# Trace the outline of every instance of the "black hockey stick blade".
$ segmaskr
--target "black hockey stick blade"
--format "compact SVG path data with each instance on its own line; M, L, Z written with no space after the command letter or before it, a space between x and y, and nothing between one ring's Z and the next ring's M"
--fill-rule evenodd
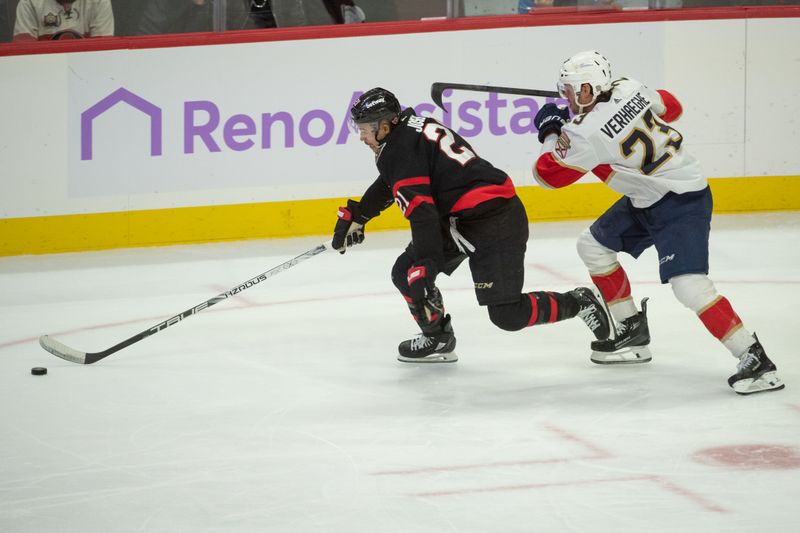
M484 85L467 84L443 82L434 82L431 86L431 97L435 104L443 109L442 94L444 90L450 89L485 92L490 92L504 94L511 94L544 97L560 97L559 93L555 91L551 91L532 89L504 87Z
M164 321L125 340L105 350L98 352L83 352L72 348L46 335L39 337L39 343L42 348L60 358L78 364L92 364L118 351L158 332L180 322L184 319L197 313L243 291L324 251L331 248L331 242L317 246L281 264L242 283L233 288Z

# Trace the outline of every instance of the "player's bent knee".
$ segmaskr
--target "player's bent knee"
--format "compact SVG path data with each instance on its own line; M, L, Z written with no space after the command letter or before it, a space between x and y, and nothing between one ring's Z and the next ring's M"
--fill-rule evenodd
M678 301L691 310L698 312L716 299L718 294L712 281L704 274L686 274L670 278L669 282Z
M530 316L530 308L525 311L522 300L520 302L509 304L494 304L488 306L488 310L490 321L496 326L506 331L517 331L527 327Z
M617 259L617 254L612 250L604 246L598 242L587 227L580 235L577 240L576 246L578 254L590 272L599 272L606 271L616 263Z
M408 283L407 278L409 269L413 263L411 256L404 252L397 259L392 269L391 274L392 282L402 294L408 294Z

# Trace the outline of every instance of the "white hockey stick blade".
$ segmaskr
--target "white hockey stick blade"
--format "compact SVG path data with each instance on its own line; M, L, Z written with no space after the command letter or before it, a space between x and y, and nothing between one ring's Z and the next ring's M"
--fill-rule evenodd
M68 361L80 364L86 364L86 360L87 354L71 348L56 340L51 338L47 335L43 335L39 339L40 346L47 351L58 357Z

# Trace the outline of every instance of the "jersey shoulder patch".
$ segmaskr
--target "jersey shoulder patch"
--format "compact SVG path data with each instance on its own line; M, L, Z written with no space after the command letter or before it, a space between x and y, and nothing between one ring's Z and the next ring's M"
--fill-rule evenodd
M571 142L569 137L566 132L562 131L557 140L554 150L560 159L566 159L568 151L571 147Z

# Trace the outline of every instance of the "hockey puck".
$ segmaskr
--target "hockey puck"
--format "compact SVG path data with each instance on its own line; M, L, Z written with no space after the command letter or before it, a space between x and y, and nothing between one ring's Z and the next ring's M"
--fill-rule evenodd
M31 368L31 374L34 375L46 375L47 373L47 368L43 367L35 367Z

